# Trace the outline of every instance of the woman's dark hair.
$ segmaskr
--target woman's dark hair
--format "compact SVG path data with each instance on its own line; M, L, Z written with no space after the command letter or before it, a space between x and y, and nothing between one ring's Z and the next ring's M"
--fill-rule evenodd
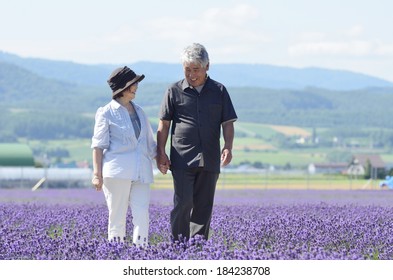
M130 85L130 86L126 88L122 91L113 96L112 98L115 99L119 98L124 96L123 92L129 90L130 89L132 85Z

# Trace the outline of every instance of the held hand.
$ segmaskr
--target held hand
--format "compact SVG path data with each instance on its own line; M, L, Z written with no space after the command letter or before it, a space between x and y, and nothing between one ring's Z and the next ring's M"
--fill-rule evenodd
M157 167L159 170L163 175L167 174L168 169L169 171L170 165L170 161L167 155L165 153L161 155L157 155L156 160Z
M92 185L95 187L96 191L101 191L102 189L103 182L103 178L95 176L94 176L92 180Z
M232 155L231 150L223 148L225 149L222 150L221 159L221 166L224 167L230 163L232 159Z
M164 164L161 164L158 168L163 175L167 174L168 169L169 171L169 166Z

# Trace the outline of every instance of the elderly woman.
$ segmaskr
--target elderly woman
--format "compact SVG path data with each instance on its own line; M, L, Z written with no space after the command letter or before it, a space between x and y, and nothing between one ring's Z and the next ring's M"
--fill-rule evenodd
M95 119L94 134L92 138L93 158L93 167L94 175L92 182L98 192L103 190L109 212L108 223L108 240L124 241L126 234L126 219L128 207L131 206L133 229L133 243L139 246L145 246L148 241L149 215L150 185L153 181L153 172L152 161L156 156L156 143L153 137L152 129L148 119L142 108L133 102L138 88L138 83L144 79L145 75L137 75L127 66L115 69L108 79L108 83L112 91L112 101L97 110Z

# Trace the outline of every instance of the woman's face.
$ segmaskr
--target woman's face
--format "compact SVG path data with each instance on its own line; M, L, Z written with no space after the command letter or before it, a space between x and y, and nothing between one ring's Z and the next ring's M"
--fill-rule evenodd
M184 64L183 67L185 77L189 85L196 87L200 86L204 84L206 79L208 68L209 70L209 64L205 67L203 67L199 64L194 63L190 63L188 64Z
M138 83L136 83L132 85L126 93L126 95L125 95L129 100L133 100L136 96L136 94L138 87Z

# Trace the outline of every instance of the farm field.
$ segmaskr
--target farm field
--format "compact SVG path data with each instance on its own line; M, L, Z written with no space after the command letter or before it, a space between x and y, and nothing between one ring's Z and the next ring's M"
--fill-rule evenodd
M308 175L304 173L290 174L291 173L274 174L262 172L260 173L239 173L221 172L217 185L217 189L227 190L234 189L240 189L275 190L279 189L296 190L304 190L308 189L313 190L376 190L380 189L378 180L352 179L346 176L334 175ZM171 174L165 175L159 174L155 176L155 181L152 186L155 188L172 188L173 184Z
M289 162L291 162L292 166L305 166L312 162L319 161L324 161L324 154L319 155L308 151L304 152L294 151L278 150L270 144L265 142L264 140L252 138L240 138L235 145L233 151L234 158L233 159L232 164L236 165L242 162L248 161L251 162L259 161L276 165L284 165ZM92 152L90 147L91 143L91 139L73 139L71 140L49 140L44 142L36 141L30 141L29 144L31 147L36 148L44 146L47 150L55 149L60 147L69 151L69 157L63 157L64 162L79 161L84 161L91 162L91 156ZM56 158L52 158L52 162L56 160Z
M353 139L349 142L353 141L357 143L362 143L362 147L353 148L331 147L322 147L306 148L298 147L286 148L279 147L274 139L279 135L281 137L306 137L311 135L312 128L291 126L283 126L242 122L236 122L235 129L238 134L235 138L233 150L233 159L230 165L237 166L245 162L252 163L260 163L266 166L289 166L294 169L305 169L311 163L326 163L330 161L333 155L362 153L375 154L380 154L387 164L393 162L393 156L391 151L382 149L370 148L368 142L369 138ZM60 161L65 163L74 162L87 162L91 164L91 139L87 138L81 139L70 139L41 141L20 139L20 142L26 143L34 150L42 152L47 151L66 150L70 156L57 156L53 155L50 159L51 164ZM330 129L326 128L318 128L319 133L325 133ZM151 119L152 125L156 125L158 119Z
M365 260L372 259L393 260L393 192L388 190L297 190L271 189L265 190L251 189L221 189L217 190L211 228L211 236L207 241L197 237L185 243L171 243L169 231L169 215L172 203L172 190L164 188L158 189L153 188L151 194L149 246L145 248L137 248L127 239L125 243L107 242L106 236L107 211L102 193L89 189L40 189L34 192L24 189L0 189L0 260L42 260L46 259L67 260L202 260L307 260L311 259L338 260ZM133 230L129 222L126 228L129 236ZM128 221L132 218L129 212Z
M262 139L250 138L240 138L235 140L235 144L233 150L233 156L232 165L237 165L242 162L254 162L259 161L266 164L277 165L283 165L290 163L292 167L296 168L299 167L303 168L311 163L326 161L326 155L328 151L324 150L288 150L278 149ZM69 153L69 157L64 157L61 159L65 162L78 161L86 161L91 163L91 156L92 152L90 147L91 143L91 139L71 139L67 140L49 140L44 142L40 141L29 141L29 145L33 148L45 147L47 150L59 148L66 149ZM52 158L52 162L56 162L57 157Z

